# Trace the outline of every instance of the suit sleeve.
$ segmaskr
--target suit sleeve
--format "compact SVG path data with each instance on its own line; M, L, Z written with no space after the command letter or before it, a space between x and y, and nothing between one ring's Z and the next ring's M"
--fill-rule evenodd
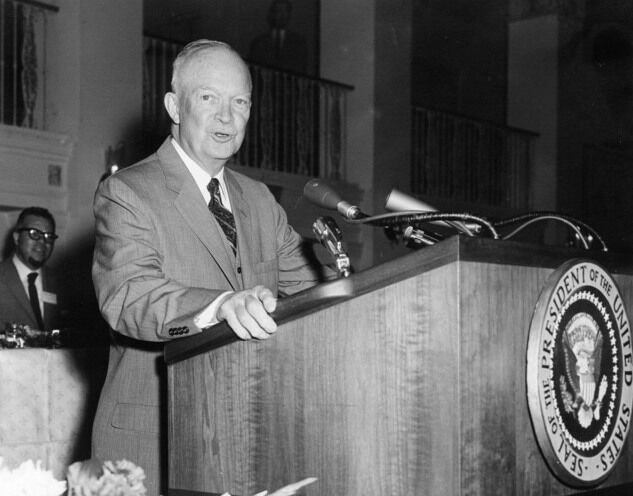
M100 184L95 196L94 207L96 235L92 274L100 311L112 329L133 338L146 341L160 341L201 331L194 323L195 316L224 291L209 289L188 287L165 276L162 266L161 240L156 227L154 213L144 200L131 188L115 175Z
M318 266L317 262L306 253L304 239L289 225L285 211L275 200L269 190L265 188L273 205L273 209L276 226L276 233L278 245L278 290L281 296L290 295L318 284L322 278L321 273L323 268Z

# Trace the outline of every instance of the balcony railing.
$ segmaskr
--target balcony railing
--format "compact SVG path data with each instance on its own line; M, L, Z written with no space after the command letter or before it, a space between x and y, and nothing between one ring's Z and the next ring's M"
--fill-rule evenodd
M412 135L412 191L416 196L445 200L459 207L475 205L507 209L524 210L528 207L529 177L533 158L533 144L536 134L433 110L417 107L413 109Z
M31 0L0 0L0 122L4 124L29 128L45 129L46 125L45 119L46 103L44 102L47 16L52 12L58 12L57 7Z
M271 171L341 180L346 180L345 148L346 112L346 98L351 87L333 82L290 73L254 64L249 64L253 82L253 104L245 140L236 158L236 162L240 165ZM143 119L147 146L151 149L169 133L170 120L163 106L163 96L170 87L171 67L173 60L182 46L171 42L145 36L144 43L144 114Z

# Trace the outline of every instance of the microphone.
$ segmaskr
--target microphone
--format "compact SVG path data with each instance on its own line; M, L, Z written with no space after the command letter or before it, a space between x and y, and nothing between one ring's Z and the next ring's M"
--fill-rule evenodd
M432 212L437 212L437 209L426 203L413 197L409 196L394 188L388 195L386 199L385 208L394 211L409 211ZM460 221L434 221L433 223L435 224L452 227L465 234L472 236L473 234L470 228Z
M438 211L435 208L413 197L409 196L394 188L388 195L386 199L385 208L394 211L410 211L433 212Z
M305 184L303 194L306 198L317 205L327 209L336 210L347 219L357 219L363 215L358 206L352 205L348 202L343 200L338 194L327 185L322 182L318 179L312 179Z
M322 245L328 250L335 260L339 275L347 278L350 274L350 260L343 248L342 237L342 232L332 217L327 216L317 218L313 224L313 232Z

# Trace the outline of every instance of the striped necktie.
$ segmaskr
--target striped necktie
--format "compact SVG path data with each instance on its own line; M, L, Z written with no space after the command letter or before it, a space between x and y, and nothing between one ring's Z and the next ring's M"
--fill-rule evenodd
M237 239L235 222L233 214L223 206L220 193L219 182L217 178L212 178L207 187L208 190L211 196L208 207L212 214L214 215L232 248L233 254L236 254Z

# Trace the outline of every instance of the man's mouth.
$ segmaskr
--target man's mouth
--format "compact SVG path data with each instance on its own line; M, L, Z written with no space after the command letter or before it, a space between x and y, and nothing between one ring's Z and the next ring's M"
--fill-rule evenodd
M212 133L213 138L217 141L220 142L225 142L229 141L233 139L233 134L231 134L217 131Z

